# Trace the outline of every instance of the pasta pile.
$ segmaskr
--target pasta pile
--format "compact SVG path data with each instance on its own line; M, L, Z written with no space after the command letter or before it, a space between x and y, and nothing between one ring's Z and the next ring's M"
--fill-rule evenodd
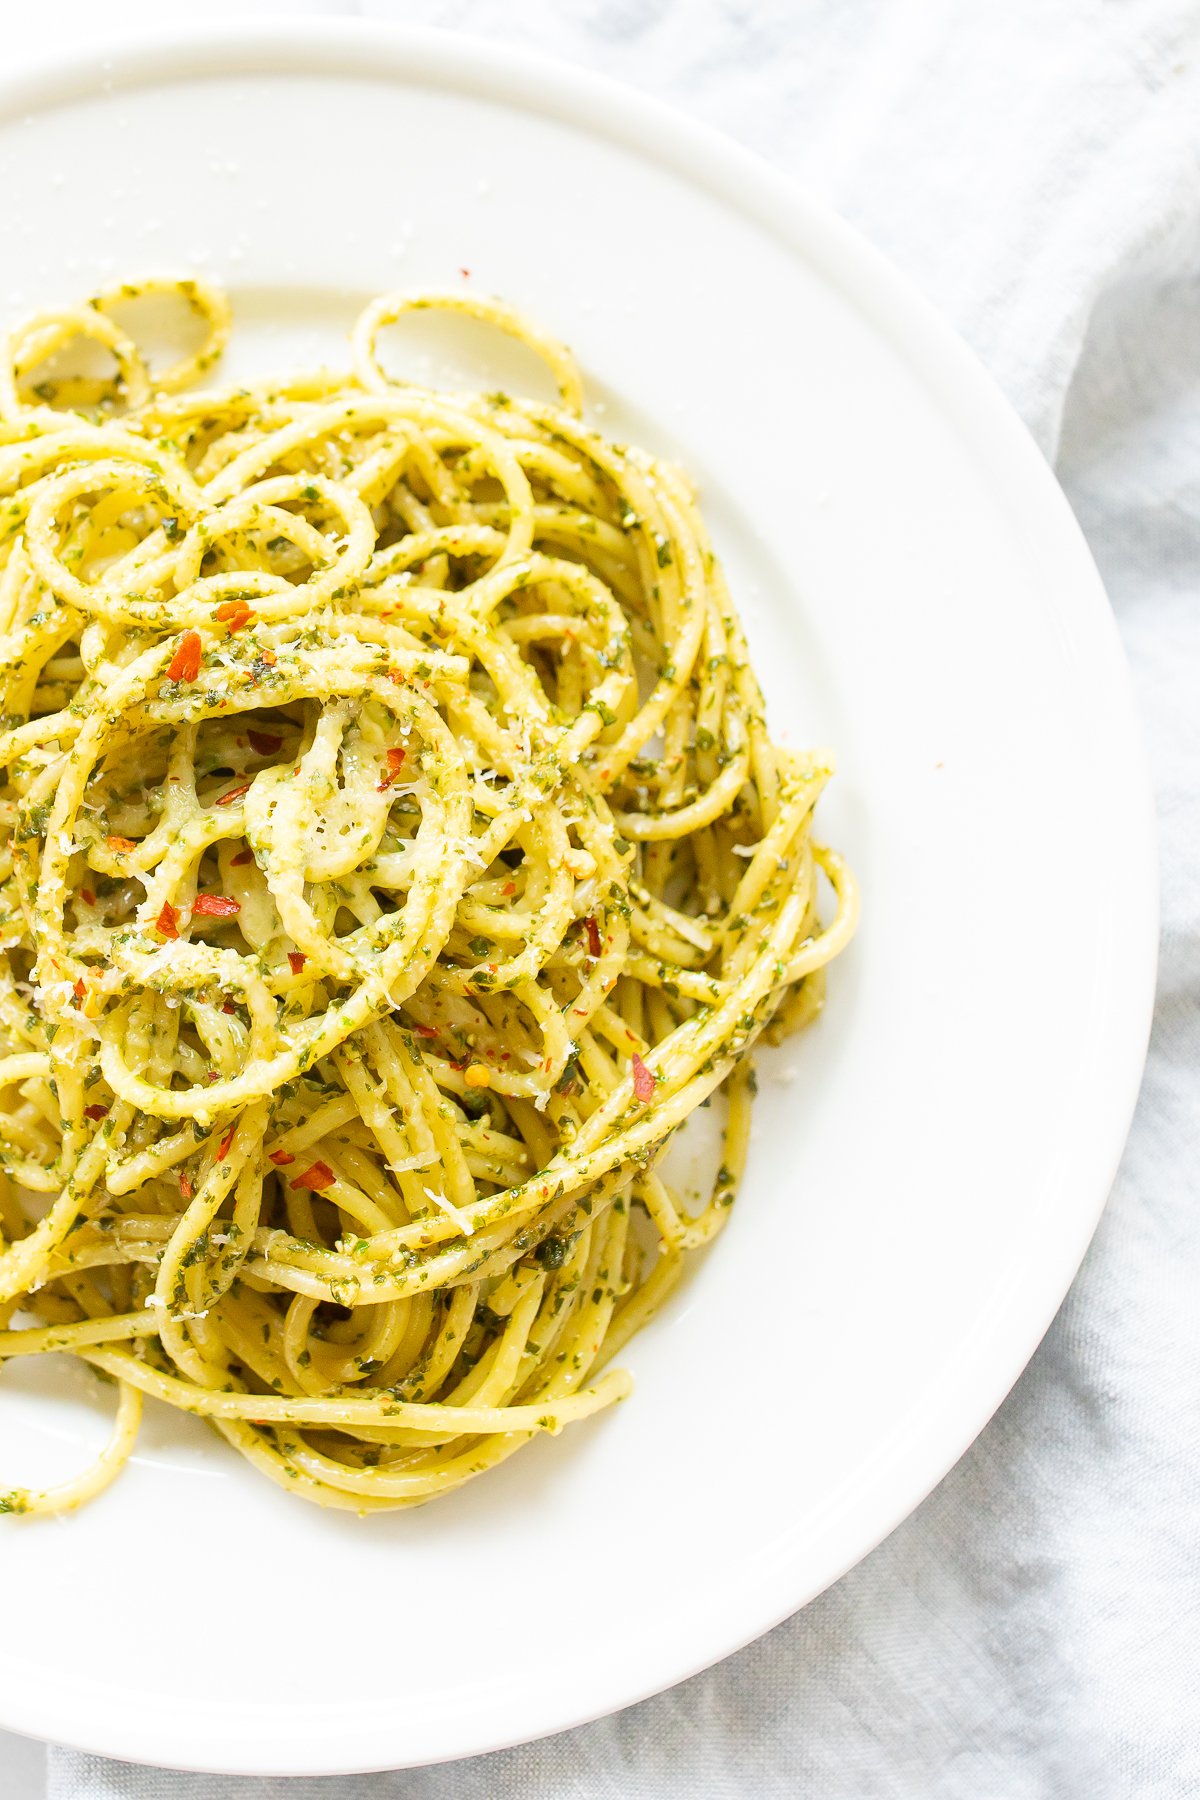
M66 1350L118 1384L117 1424L107 1450L77 1479L44 1491L0 1488L0 1512L61 1511L103 1488L130 1455L145 1394L205 1418L263 1473L306 1500L362 1512L426 1501L627 1394L629 1381L609 1364L728 1215L747 1146L754 1042L799 1026L819 1008L824 970L854 929L855 891L841 859L811 834L829 759L773 746L739 624L684 477L583 424L580 378L566 351L500 303L463 294L394 295L369 305L353 332L353 370L215 392L191 387L219 355L230 324L224 295L196 281L128 287L15 330L0 351L0 810L0 1358ZM379 361L378 336L404 312L444 307L488 321L542 356L560 391L554 407L495 393L438 393L391 378ZM719 1089L728 1096L723 1161L699 1211L671 1190L656 1166L672 1134ZM197 348L154 373L132 332L146 299L187 316ZM818 917L818 870L836 900L830 923Z

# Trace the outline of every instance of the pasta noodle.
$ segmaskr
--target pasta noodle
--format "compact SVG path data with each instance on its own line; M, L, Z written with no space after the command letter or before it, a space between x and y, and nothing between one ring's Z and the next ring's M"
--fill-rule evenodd
M611 1361L727 1218L749 1140L753 1045L804 1024L821 1006L823 971L854 930L856 891L841 857L813 839L813 811L831 762L772 744L741 629L685 477L583 423L581 379L568 353L498 302L457 294L394 295L368 306L353 334L353 370L215 392L192 386L219 355L230 324L224 296L197 281L130 286L16 329L0 348L0 621L4 699L0 752L0 1359L65 1350L119 1386L115 1435L98 1463L58 1489L0 1491L0 1512L59 1511L96 1493L130 1455L144 1395L203 1417L263 1473L307 1500L360 1512L426 1501L627 1394L630 1381ZM385 373L379 335L403 313L430 306L466 313L518 338L549 365L559 402L431 391ZM677 1129L719 1090L727 1097L723 1158L704 1204L688 1206L658 1165ZM144 301L188 315L196 349L155 373L133 330ZM822 870L833 916L818 913Z

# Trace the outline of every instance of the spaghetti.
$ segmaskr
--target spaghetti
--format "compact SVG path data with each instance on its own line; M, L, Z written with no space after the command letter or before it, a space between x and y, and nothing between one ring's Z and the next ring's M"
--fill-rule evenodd
M360 1512L426 1501L625 1395L629 1379L609 1364L727 1217L748 1144L752 1046L804 1023L820 1006L824 968L853 932L856 896L843 860L811 835L829 759L772 745L743 637L685 478L587 427L571 356L498 302L435 293L377 300L354 329L352 370L221 392L188 390L219 354L229 326L224 296L197 282L122 289L14 331L0 353L0 663L3 680L0 907L0 1359L65 1350L119 1385L115 1435L98 1463L59 1489L0 1491L0 1512L60 1511L96 1493L128 1458L145 1394L205 1418L258 1469L304 1499ZM422 389L385 373L378 338L401 313L428 306L467 312L520 339L550 366L560 403ZM705 1205L688 1208L657 1165L677 1128L719 1089L728 1096L723 1158ZM200 347L155 375L128 324L145 295L190 310ZM819 870L836 901L829 924L818 917Z

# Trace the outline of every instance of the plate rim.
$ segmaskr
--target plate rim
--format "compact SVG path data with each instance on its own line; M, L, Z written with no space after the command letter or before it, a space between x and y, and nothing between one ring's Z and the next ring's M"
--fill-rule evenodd
M565 60L456 30L344 18L290 17L134 28L21 61L0 78L0 130L22 115L176 79L266 73L394 80L489 98L571 123L675 171L763 228L797 258L815 267L898 349L1012 501L1020 503L1034 553L1054 550L1068 565L1074 609L1108 682L1108 721L1124 742L1125 784L1121 814L1131 865L1141 871L1133 917L1126 914L1124 1028L1107 1047L1103 1115L1085 1172L1072 1180L1072 1230L1049 1271L1041 1267L1034 1298L993 1372L919 1440L921 1450L865 1540L816 1583L785 1561L778 1570L782 1600L716 1632L720 1643L674 1649L653 1681L613 1679L593 1704L533 1704L519 1727L467 1725L468 1742L425 1742L414 1753L376 1729L370 1753L298 1762L265 1745L243 1743L233 1763L208 1746L196 1760L205 1732L192 1729L188 1755L166 1766L213 1773L336 1775L459 1760L545 1737L614 1713L673 1686L733 1654L803 1608L862 1560L908 1518L965 1454L1023 1373L1063 1301L1098 1225L1128 1136L1145 1063L1156 984L1159 924L1157 842L1154 795L1129 667L1101 577L1065 495L1027 427L973 351L904 273L838 215L758 154L646 91ZM0 1695L0 1727L129 1761L162 1762L162 1744L140 1749L108 1725L103 1701L77 1698L77 1710L97 1714L64 1731L51 1706L31 1725L25 1698L8 1687Z

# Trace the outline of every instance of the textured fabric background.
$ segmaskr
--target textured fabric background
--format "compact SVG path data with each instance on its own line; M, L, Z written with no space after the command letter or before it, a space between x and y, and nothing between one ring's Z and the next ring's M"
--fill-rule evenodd
M1164 958L1151 1059L1134 1132L1108 1211L1077 1283L1023 1381L971 1452L913 1518L859 1568L794 1620L709 1673L606 1722L475 1762L359 1780L281 1783L167 1775L51 1751L51 1800L526 1800L771 1800L1180 1800L1200 1793L1200 1222L1194 1168L1200 1113L1200 723L1200 10L1193 0L575 0L369 0L362 5L292 7L437 24L540 47L647 88L726 129L835 204L907 270L987 362L1056 465L1100 562L1136 673L1159 797L1164 873ZM94 10L47 1L11 29L28 48L61 36L63 20L100 30ZM102 27L190 15L198 3L107 6ZM34 1760L13 1750L14 1780L34 1781ZM262 4L204 7L205 14L283 11Z

